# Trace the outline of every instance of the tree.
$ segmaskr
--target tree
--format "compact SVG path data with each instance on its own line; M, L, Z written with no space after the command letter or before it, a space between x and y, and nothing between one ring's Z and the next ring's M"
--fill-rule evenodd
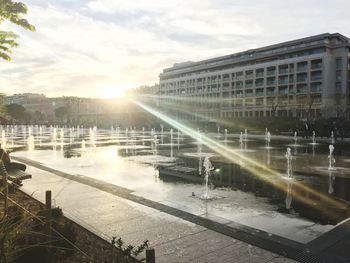
M16 120L23 120L27 118L28 116L27 112L26 114L26 109L21 105L13 103L5 106L7 114L11 116L11 118L15 119Z
M61 119L62 122L63 120L63 118L67 117L67 116L69 112L67 107L63 106L56 108L55 111L55 116L56 118Z
M27 14L27 9L26 5L20 2L14 2L11 0L0 0L0 24L6 20L7 20L23 28L31 31L35 31L35 27L29 23L26 19L23 18L23 15ZM12 48L17 47L19 43L15 42L18 37L17 35L10 31L0 31L0 58L9 61L11 60L10 54L12 53Z

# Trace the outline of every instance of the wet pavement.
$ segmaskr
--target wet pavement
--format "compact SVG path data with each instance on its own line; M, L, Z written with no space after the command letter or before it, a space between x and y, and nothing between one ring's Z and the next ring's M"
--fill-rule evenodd
M65 178L59 175L29 166L27 171L33 174L33 178L25 182L22 190L40 201L44 202L46 190L51 190L53 194L53 204L62 208L66 216L98 235L109 241L115 236L120 237L128 244L139 245L145 240L149 240L151 246L155 248L157 262L276 262L294 262L294 261L255 246L251 245L228 236L160 211L131 201L87 185Z

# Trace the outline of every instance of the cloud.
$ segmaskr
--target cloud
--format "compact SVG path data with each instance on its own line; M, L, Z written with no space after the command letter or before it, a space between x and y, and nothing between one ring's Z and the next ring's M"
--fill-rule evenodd
M40 92L50 96L73 95L92 97L114 95L124 89L157 82L161 70L177 62L202 60L208 58L325 32L339 32L350 36L350 30L347 11L350 7L350 2L338 0L330 2L291 0L282 1L268 0L264 1L194 0L173 0L169 1L147 0L122 1L118 0L53 0L44 2L39 0L23 0L29 7L28 19L38 28L36 33L24 31L8 24L2 25L7 29L15 30L20 36L20 47L16 49L13 55L14 61L10 63L1 61L0 80L2 91L9 94L21 92Z

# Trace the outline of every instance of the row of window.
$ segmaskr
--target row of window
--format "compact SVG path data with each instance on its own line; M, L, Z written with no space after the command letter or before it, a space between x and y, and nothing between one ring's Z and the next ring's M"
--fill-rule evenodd
M222 84L223 90L233 88L239 89L244 87L249 88L254 87L269 86L279 84L290 84L295 82L298 83L312 81L310 82L319 81L323 79L323 71L318 70L310 73L306 72L302 73L298 73L294 75L275 76L271 76L266 78L250 79L243 81L237 81L220 83L214 82L202 82L202 81L195 83L194 80L186 82L184 81L177 83L169 83L167 86L169 90L178 89L184 90L188 88L196 88L202 90L200 91L206 90L206 87L210 88L220 88ZM341 80L341 70L339 73L339 76L337 72L337 81Z
M323 59L314 59L316 60L298 62L294 64L295 63L288 64L284 64L277 66L272 66L265 68L258 68L254 70L250 70L234 72L229 74L215 75L213 76L194 79L187 81L180 81L180 85L195 85L195 80L197 83L214 82L226 81L235 80L239 80L257 78L264 77L265 75L270 76L278 74L283 75L298 72L306 72L310 69L311 70L321 70L323 67ZM164 88L163 83L161 88Z
M322 82L316 81L309 84L305 83L298 83L294 86L295 85L288 85L288 82L280 82L281 85L276 88L272 82L269 83L266 88L267 93L275 93L278 89L278 93L283 94L290 93L294 93L296 88L297 93L304 93L310 90L310 92L322 92ZM220 85L213 85L206 87L201 87L185 89L185 88L177 90L171 90L163 94L171 95L169 96L176 95L182 95L208 93L215 93L219 94L221 90L220 89ZM236 85L234 90L232 90L232 94L237 94L244 93L244 89L246 93L250 93L254 88L253 84L249 85L248 86L246 82L245 89L243 83L240 85ZM256 92L257 96L263 95L265 88L260 85L256 85ZM223 94L229 94L228 92L232 89L228 86L223 85L222 90ZM336 84L336 90L339 88ZM341 82L340 84L340 88L341 90Z
M222 117L227 118L237 117L235 118L244 117L268 117L272 116L285 117L296 117L303 118L308 116L313 117L320 117L322 116L321 109L311 109L309 113L306 109L285 110L276 110L275 112L270 109L269 110L263 111L244 111L228 112L224 112L222 116Z
M221 117L226 118L231 118L254 117L268 117L272 116L285 117L297 117L301 118L310 117L316 117L318 118L322 116L321 109L318 108L314 109L310 109L309 111L305 109L279 109L275 111L271 109L261 110L251 111L253 110L244 111L240 110L232 112L223 112L221 116L219 112L211 112L199 113L191 115L187 114L178 114L176 118L183 120L187 120L198 121L219 118Z
M225 110L231 109L233 106L238 107L263 106L265 105L270 106L278 102L280 105L287 104L293 105L297 104L301 104L305 105L322 103L322 94L318 93L308 95L304 94L288 95L288 94L281 96L270 96L259 98L227 98L222 100L217 98L205 99L200 99L196 98L182 103L187 104L195 108L209 109L215 108L219 108L221 107ZM166 99L162 102L179 103L176 99Z

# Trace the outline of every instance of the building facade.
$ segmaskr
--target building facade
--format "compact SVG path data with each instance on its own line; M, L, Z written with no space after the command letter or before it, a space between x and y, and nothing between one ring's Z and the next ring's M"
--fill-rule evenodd
M350 60L350 39L338 33L332 34L327 33L309 37L220 57L196 62L188 62L176 64L170 68L164 69L160 76L159 97L159 104L176 118L192 121L215 121L221 118L264 117L276 116L283 117L295 117L301 119L310 119L336 117L341 117L346 114L350 104L349 90Z

